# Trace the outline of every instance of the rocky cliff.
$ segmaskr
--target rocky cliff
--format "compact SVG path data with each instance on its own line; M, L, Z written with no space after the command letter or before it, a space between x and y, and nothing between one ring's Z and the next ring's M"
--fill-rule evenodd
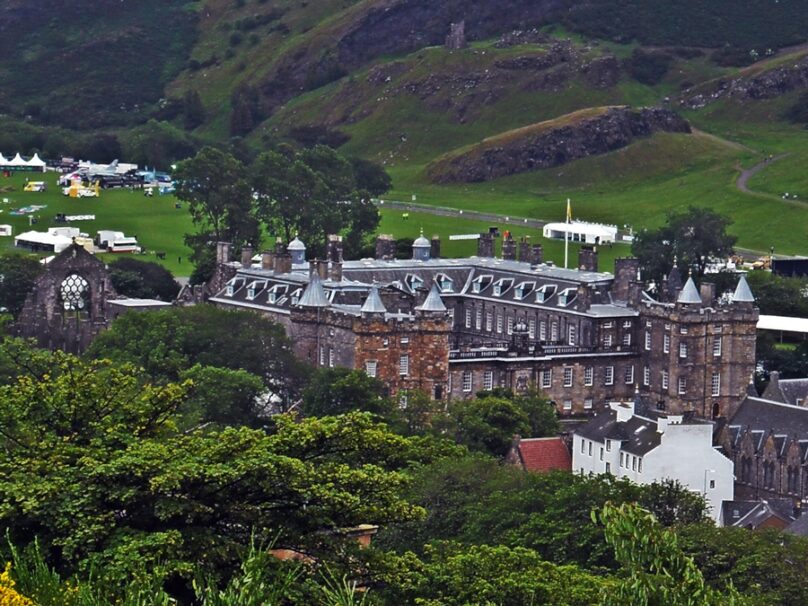
M689 123L675 112L660 108L631 109L626 107L604 107L584 110L553 120L533 125L490 138L476 145L442 157L428 167L428 177L436 183L471 182L488 181L502 177L561 165L571 161L616 150L627 146L637 139L662 131L684 133L691 132Z

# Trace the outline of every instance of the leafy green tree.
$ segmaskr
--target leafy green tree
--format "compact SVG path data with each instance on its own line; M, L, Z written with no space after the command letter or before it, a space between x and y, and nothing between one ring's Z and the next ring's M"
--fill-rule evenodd
M350 160L355 176L356 183L358 188L367 192L372 196L377 197L383 195L392 188L392 179L385 169L380 165L374 162L361 158L353 157Z
M804 296L808 289L808 279L804 278L788 277L779 276L765 271L753 271L748 274L747 278L751 289L755 296L756 303L762 314L798 317L808 317L808 297Z
M450 413L455 421L457 441L473 450L489 453L495 456L505 457L515 434L525 435L530 431L530 420L526 412L511 400L501 397L490 396L467 401L453 402L450 406Z
M731 254L737 238L727 233L727 229L731 223L730 219L708 209L690 206L686 211L669 214L665 225L655 230L643 230L636 235L632 247L632 253L639 259L645 279L659 284L672 268L675 261L683 276L690 274L699 282L704 275L707 265L713 258L724 258Z
M277 540L276 546L323 554L347 540L333 531L363 523L380 524L420 517L423 511L400 497L407 478L400 472L411 463L424 458L419 444L392 433L365 414L303 420L287 415L275 416L273 433L243 428L179 432L176 419L191 384L152 386L131 367L117 368L104 361L85 362L63 353L47 353L50 369L42 379L22 375L16 383L0 387L5 412L0 422L0 441L4 455L0 460L0 523L9 529L10 539L20 545L38 535L48 560L70 570L95 568L122 579L140 566L175 575L188 575L200 560L212 571L237 560L239 551L249 543L253 528L259 541Z
M124 155L132 161L142 165L167 169L174 162L192 157L198 148L198 143L184 131L167 122L151 119L145 124L135 127L128 133L124 143ZM116 154L113 159L121 156Z
M181 380L190 382L193 387L189 390L188 397L181 408L183 426L191 427L207 423L217 423L223 425L235 425L258 426L268 413L269 402L264 401L264 387L260 378L246 371L208 366L196 365L180 374Z
M369 194L358 189L353 165L332 149L321 144L298 153L284 145L275 151L266 152L257 158L252 169L253 179L252 183L257 199L257 215L271 232L283 234L287 240L298 234L316 254L322 254L329 234L345 234L345 252L350 256L363 248L368 237L375 231L380 219L377 209L369 200Z
M197 229L196 234L186 236L186 243L196 250L207 248L215 241L229 241L238 248L245 244L256 245L260 242L259 225L252 212L252 195L245 167L230 154L211 147L205 147L193 158L181 162L175 171L176 197L188 204L193 222Z
M42 272L42 267L37 258L38 257L7 252L0 254L0 307L4 308L15 317L19 314L23 307L26 297L33 287L35 280Z
M110 276L113 286L118 293L125 296L135 298L154 298L169 302L175 299L179 291L179 286L170 271L161 265L129 257L121 257L109 264Z
M312 378L303 394L301 409L304 414L311 416L325 416L336 415L359 410L373 413L388 421L393 415L396 406L384 395L384 385L377 379L370 377L364 372L343 368L319 369Z
M511 548L502 545L461 546L452 542L428 546L423 560L418 559L413 553L408 553L392 566L387 585L386 596L389 604L420 604L424 606L454 606L506 604L510 606L532 606L539 604L550 606L588 606L597 602L600 595L615 584L611 579L593 575L574 566L560 565L543 560L535 551L519 547Z
M250 312L233 312L206 305L178 308L146 314L124 314L94 340L86 355L92 358L108 358L119 363L130 363L143 368L155 382L178 381L183 373L195 365L244 370L261 379L267 396L273 400L273 405L282 408L290 406L298 397L305 379L306 370L294 356L291 344L282 327L268 319Z
M706 583L703 575L692 559L685 554L680 547L675 532L661 526L651 513L633 504L614 505L608 502L600 511L593 511L592 519L604 525L606 540L614 549L616 558L625 572L625 578L615 587L611 587L603 594L602 605L607 606L648 606L652 605L679 606L724 606L750 604L732 588L722 593L711 589Z
M529 433L523 437L548 437L558 435L560 428L556 406L538 390L531 389L523 393L515 394L512 389L496 388L489 392L483 391L476 394L476 398L499 397L507 399L512 402L527 415L529 424Z

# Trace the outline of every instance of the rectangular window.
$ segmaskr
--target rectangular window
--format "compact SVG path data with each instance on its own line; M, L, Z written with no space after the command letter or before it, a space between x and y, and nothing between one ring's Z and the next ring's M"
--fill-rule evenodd
M573 368L567 367L563 369L563 383L564 387L572 387L573 383Z
M325 365L326 353L326 348L323 346L320 347L319 358L319 363L320 367Z
M624 376L624 383L630 385L634 383L634 365L630 365L625 367Z
M669 353L670 349L670 336L666 333L663 338L663 352L665 353Z
M409 337L403 336L400 339L400 344L405 345L409 343Z
M447 388L447 392L450 393L452 392L453 378L452 374L450 373L449 372L448 379Z
M328 366L332 368L334 367L334 352L333 348L329 348L328 355Z
M485 330L490 333L493 329L493 315L491 311L487 312L486 313Z
M563 409L566 411L571 411L572 407L572 401L570 400L564 400L563 403Z
M543 342L546 341L547 332L546 329L546 322L544 321L540 321L539 328L540 333L539 334L539 340Z
M607 452L611 452L612 442L610 439L607 439L606 442L606 450Z
M594 367L586 367L584 373L584 382L585 386L592 386L594 381L593 382L594 374Z
M590 440L588 444L588 455L591 456L592 456L593 448L593 444L591 440Z
M637 468L638 473L641 473L642 471L642 458L639 458L638 461L638 470Z
M688 357L688 347L686 342L680 342L679 347L679 358L683 359Z
M581 439L581 446L580 451L583 455L585 452L585 440L583 439Z
M605 369L605 378L604 383L606 386L610 386L614 384L614 366L606 366Z
M602 462L604 459L604 448L602 447L600 447L599 452L599 457Z
M399 374L403 376L409 374L409 355L405 354L400 356Z
M497 314L496 321L496 332L501 334L503 331L503 318L502 314Z
M684 326L682 326L681 328L680 326L680 331L679 331L681 335L687 335L688 333L688 328Z
M610 472L611 474L611 464L608 462L606 462L605 465L605 473L609 474Z
M651 349L651 333L647 331L646 330L645 335L644 347L647 351Z
M584 400L584 409L588 410L593 408L593 399L589 398Z
M465 327L467 328L471 328L472 314L472 313L471 309L466 309L465 312Z
M481 330L482 326L482 311L483 310L480 309L476 310L475 319L475 329L477 330Z
M532 318L529 322L528 326L529 332L529 337L531 340L535 339L536 335L536 320Z
M489 391L493 389L493 371L485 371L484 374L483 389Z
M377 361L373 360L374 361L366 361L365 366L366 370L366 374L370 377L375 378L377 375Z
M622 451L620 454L620 467L624 467L624 454Z
M613 342L613 336L610 334L606 334L604 337L604 346L607 347L611 347Z
M552 386L552 369L547 369L540 372L540 377L541 387L546 389Z
M513 333L514 320L512 317L508 317L507 320L507 334L510 335Z
M632 321L630 320L625 320L623 323L623 328L631 328L632 326Z
M570 325L568 328L568 344L571 345L575 345L576 343L576 326Z
M612 328L614 324L612 321L608 321L603 324L603 328Z
M663 390L667 390L669 387L669 373L666 369L661 372L661 386Z
M462 378L462 388L464 392L471 392L472 388L472 375L471 371L464 371Z
M711 388L711 392L713 397L721 396L720 395L721 380L720 373L716 372L712 373Z
M685 377L679 377L678 380L678 386L677 390L679 395L684 395L686 394L687 382Z
M645 386L649 386L650 384L650 380L651 374L650 367L646 366L643 369L643 385Z
M632 470L635 471L636 471L637 465L637 457L633 455L632 456Z
M716 357L720 357L722 354L722 337L716 335L713 339L713 355Z
M551 341L553 342L557 342L559 338L558 323L557 321L553 321L551 324Z
M627 347L630 346L632 341L632 337L631 333L624 333L623 335L622 344Z

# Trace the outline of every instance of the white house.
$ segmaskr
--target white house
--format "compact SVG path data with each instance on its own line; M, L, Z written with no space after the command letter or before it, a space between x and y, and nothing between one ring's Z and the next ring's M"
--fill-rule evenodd
M599 414L573 432L573 472L585 474L609 473L619 478L627 478L637 483L646 484L669 479L675 480L691 490L705 496L713 519L719 521L722 502L734 500L734 465L730 460L713 447L713 425L709 422L655 410L636 411L634 402L622 403L610 403L610 409Z

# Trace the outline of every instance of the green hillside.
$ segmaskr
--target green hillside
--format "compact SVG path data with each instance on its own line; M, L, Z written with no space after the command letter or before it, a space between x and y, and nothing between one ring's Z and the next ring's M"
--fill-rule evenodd
M29 4L15 0L0 8L1 74L7 84L0 94L2 152L46 150L49 155L127 156L139 162L166 165L208 142L254 152L286 141L298 147L318 141L340 146L340 152L379 161L394 177L389 199L408 199L415 193L420 203L548 219L561 217L568 196L580 218L642 227L660 224L668 211L691 204L709 206L732 216L741 247L767 251L775 239L781 252L805 252L808 200L808 145L803 124L787 119L801 98L808 69L807 33L808 5L797 0L759 1L692 0L663 4L649 0L503 0L448 0L438 3L421 0L222 0L71 3L46 0L49 20L35 19ZM659 133L614 152L480 184L433 185L426 177L426 167L438 158L534 124L611 105L666 107L680 112L696 130L690 135ZM450 23L465 19L469 48L450 50L442 46ZM776 158L746 179L747 192L737 187L740 174L771 156ZM418 233L413 224L401 224L402 236Z

